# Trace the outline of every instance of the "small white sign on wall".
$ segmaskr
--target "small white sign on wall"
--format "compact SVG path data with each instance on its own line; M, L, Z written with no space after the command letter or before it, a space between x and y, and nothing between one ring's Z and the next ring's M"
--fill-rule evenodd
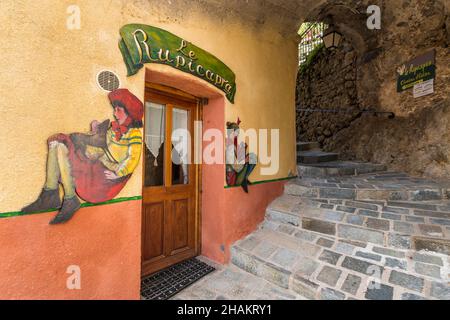
M419 83L415 85L414 84L413 94L414 98L418 98L424 96L434 93L434 79L430 79L430 80Z

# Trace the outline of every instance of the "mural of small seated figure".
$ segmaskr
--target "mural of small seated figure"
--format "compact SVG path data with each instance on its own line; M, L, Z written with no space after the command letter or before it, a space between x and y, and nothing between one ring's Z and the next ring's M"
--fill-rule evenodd
M142 132L143 104L139 99L126 89L118 89L109 93L108 97L113 108L114 121L107 120L101 123L94 120L91 124L91 132L87 133L58 134L48 138L48 148L46 181L43 189L37 200L21 210L25 213L32 213L58 209L58 214L51 220L49 224L58 224L68 222L80 207L81 203L79 198L90 203L99 203L111 200L123 189L139 162L142 149ZM58 191L60 183L64 191L64 197L62 202Z
M228 186L241 186L246 193L248 193L248 185L251 184L248 178L256 166L257 160L257 156L253 153L247 153L248 145L244 142L238 143L238 139L240 131L240 127L239 126L241 122L239 118L238 118L237 122L227 122L226 156L226 181Z

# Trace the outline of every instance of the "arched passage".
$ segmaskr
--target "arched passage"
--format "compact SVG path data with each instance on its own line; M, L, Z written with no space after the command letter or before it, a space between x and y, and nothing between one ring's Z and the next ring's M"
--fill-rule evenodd
M317 92L307 99L308 105L312 99L315 108L334 109L347 107L341 91L352 91L356 89L356 97L353 101L348 114L335 113L328 115L321 113L315 115L298 112L297 123L297 137L321 141L325 150L339 153L342 159L374 162L387 165L389 169L405 171L411 174L438 177L448 177L449 168L448 142L441 130L447 128L448 82L447 78L449 49L450 42L448 5L443 1L418 0L406 3L390 1L343 1L339 2L327 1L316 6L305 16L306 21L321 21L330 16L345 40L342 46L335 52L325 52L317 59L310 73L314 75L318 70L332 80L321 84L326 89L323 93ZM431 51L435 52L437 73L434 82L434 93L421 97L414 97L412 89L397 93L398 67ZM334 63L346 64L345 56L339 54L348 49L348 44L354 49L355 77L337 85L342 77L333 68ZM366 11L370 5L377 5L381 12L381 30L367 28L367 20L370 15ZM301 101L305 96L300 89L297 104L304 108ZM343 104L335 105L335 94ZM308 79L299 77L300 84ZM354 87L347 81L354 80ZM321 105L322 101L328 101L326 105ZM319 86L310 83L315 89ZM332 56L339 61L331 60ZM300 20L298 25L305 20ZM359 113L365 110L371 111Z
M376 82L370 81L370 91L367 87L368 77L372 74L371 69L365 70L360 67L371 59L375 58L378 46L377 38L366 26L366 12L352 4L339 4L325 3L313 9L307 16L306 21L316 21L335 26L343 37L340 45L337 49L331 50L326 49L323 45L315 50L306 63L300 66L297 81L297 140L302 141L317 141L326 149L330 149L330 145L334 136L343 129L349 127L352 122L361 116L363 110L374 110L378 107Z

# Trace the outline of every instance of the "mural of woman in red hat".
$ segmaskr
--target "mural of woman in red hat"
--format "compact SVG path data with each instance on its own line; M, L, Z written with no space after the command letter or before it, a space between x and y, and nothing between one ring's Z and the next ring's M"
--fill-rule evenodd
M91 132L87 133L57 134L48 139L47 173L44 187L37 200L22 209L23 213L33 213L55 209L59 210L58 214L51 220L49 224L59 224L69 221L81 205L80 198L90 203L99 203L113 199L124 187L139 163L142 149L142 132L143 104L139 99L126 89L118 89L109 93L108 97L113 108L114 121L107 120L101 123L94 120L91 124ZM64 195L62 202L59 193L59 185L63 185Z

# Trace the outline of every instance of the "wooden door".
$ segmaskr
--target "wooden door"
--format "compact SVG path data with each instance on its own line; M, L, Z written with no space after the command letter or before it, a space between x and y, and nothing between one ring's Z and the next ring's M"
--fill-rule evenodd
M156 85L147 84L145 99L145 117L144 132L145 136L143 187L142 230L142 276L146 276L169 266L198 255L200 250L199 178L200 174L198 165L193 164L194 146L194 121L200 119L200 109L198 101L193 97L177 90Z

